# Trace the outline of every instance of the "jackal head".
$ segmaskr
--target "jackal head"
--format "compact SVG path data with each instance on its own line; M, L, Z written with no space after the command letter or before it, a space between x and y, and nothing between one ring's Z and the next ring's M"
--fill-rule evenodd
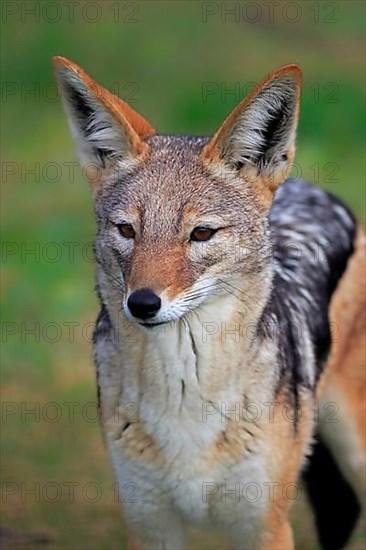
M179 319L219 296L236 291L247 297L252 287L258 288L258 282L269 278L270 241L267 217L275 189L288 177L294 157L301 82L301 71L296 65L283 66L269 75L235 108L212 138L155 135L155 131L146 120L124 102L101 87L77 65L62 57L55 57L54 65L71 130L76 142L82 166L92 184L98 228L95 250L103 286L108 289L109 300L119 304L127 318L149 328Z

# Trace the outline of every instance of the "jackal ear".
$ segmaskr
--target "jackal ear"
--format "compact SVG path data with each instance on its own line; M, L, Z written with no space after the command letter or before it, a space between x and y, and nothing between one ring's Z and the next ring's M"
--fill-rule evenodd
M237 106L203 150L202 155L203 159L213 161L223 161L231 167L240 171L244 178L252 176L254 180L260 177L265 180L266 184L272 191L288 177L294 159L296 131L298 119L301 84L301 69L296 65L286 65L272 72Z
M72 134L76 142L81 164L86 167L104 168L108 160L123 159L135 159L144 155L150 149L144 140L148 137L154 135L155 131L146 120L132 109L128 104L99 85L77 65L64 57L53 57L53 64Z

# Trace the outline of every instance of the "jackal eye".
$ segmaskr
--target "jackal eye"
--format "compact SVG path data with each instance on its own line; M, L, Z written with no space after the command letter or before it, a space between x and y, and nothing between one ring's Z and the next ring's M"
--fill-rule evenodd
M132 225L130 224L124 223L116 225L119 231L119 232L124 238L128 238L131 239L135 237L135 230L134 230Z
M207 227L202 227L200 226L195 228L192 232L190 236L190 240L193 241L207 241L215 234L217 230Z

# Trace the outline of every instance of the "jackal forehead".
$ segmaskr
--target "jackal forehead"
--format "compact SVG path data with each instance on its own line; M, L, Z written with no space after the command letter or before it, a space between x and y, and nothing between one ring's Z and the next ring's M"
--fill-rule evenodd
M100 196L100 202L106 216L114 211L127 214L133 218L143 218L145 224L158 219L162 230L164 225L179 224L201 216L221 218L239 222L244 219L250 220L253 216L258 215L255 194L241 182L236 187L224 172L213 174L202 161L199 156L208 138L175 136L155 136L147 140L151 150L150 157L132 171L124 173L123 169L115 174L113 185L108 185Z

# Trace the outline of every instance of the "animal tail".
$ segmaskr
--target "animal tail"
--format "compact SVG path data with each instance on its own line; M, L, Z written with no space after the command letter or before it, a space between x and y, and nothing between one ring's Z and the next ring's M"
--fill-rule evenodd
M306 469L302 475L314 514L320 544L323 550L342 550L349 539L360 515L361 507L355 492L351 486L344 477L323 439L318 434L316 438L314 448Z

